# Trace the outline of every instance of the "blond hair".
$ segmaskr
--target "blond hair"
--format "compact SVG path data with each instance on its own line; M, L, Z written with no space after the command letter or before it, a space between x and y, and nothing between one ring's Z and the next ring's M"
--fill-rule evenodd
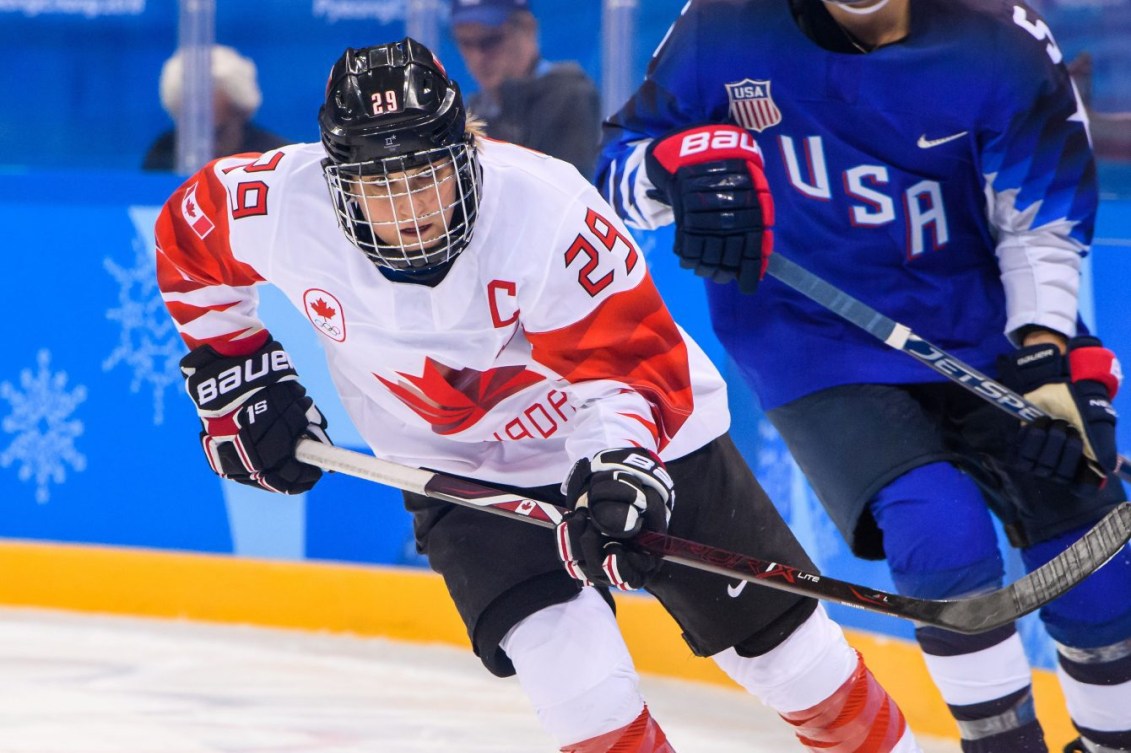
M477 142L481 138L486 136L486 121L470 113L466 115L465 128L465 133L473 137L473 142Z
M258 109L263 99L257 81L257 68L252 60L239 54L234 48L214 44L211 51L211 67L213 87L224 94L230 101L250 118ZM184 65L182 53L179 49L162 67L159 84L161 103L168 114L175 119L179 117L183 102L183 77Z

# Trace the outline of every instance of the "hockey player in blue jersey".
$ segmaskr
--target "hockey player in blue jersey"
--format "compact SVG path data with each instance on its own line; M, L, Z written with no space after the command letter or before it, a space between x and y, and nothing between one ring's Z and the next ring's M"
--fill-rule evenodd
M852 549L860 558L886 559L898 590L918 597L945 598L997 587L1004 576L990 510L998 516L1029 569L1046 562L1124 497L1117 478L1113 397L1121 377L1115 356L1078 324L1077 297L1080 261L1089 248L1098 198L1087 121L1048 26L1028 5L1005 0L691 0L658 50L641 87L608 122L595 182L631 226L647 229L673 223L680 264L705 278L714 328ZM1060 682L1080 737L1069 750L1131 751L1131 554L1123 554L1040 614L1058 648ZM1010 626L970 637L923 626L915 631L929 669L956 721L967 753L1047 751L1033 705L1031 672L1016 629ZM1057 393L1056 420L1024 425L763 273L774 249L1029 397Z

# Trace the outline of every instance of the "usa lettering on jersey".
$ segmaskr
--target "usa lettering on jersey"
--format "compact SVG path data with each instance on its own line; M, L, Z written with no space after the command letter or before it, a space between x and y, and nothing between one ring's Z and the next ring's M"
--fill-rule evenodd
M942 188L937 181L923 179L897 193L888 188L894 182L889 166L878 164L862 164L845 169L837 182L849 200L848 209L853 226L880 227L903 219L906 226L907 252L909 259L946 246L951 237ZM789 181L796 190L810 198L827 202L834 199L832 173L829 167L823 137L807 136L800 147L790 136L780 135L779 144Z

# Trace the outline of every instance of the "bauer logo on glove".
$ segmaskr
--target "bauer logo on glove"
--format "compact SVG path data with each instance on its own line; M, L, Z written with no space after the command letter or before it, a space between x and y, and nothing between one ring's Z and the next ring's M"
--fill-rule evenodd
M563 486L572 510L557 528L558 553L571 577L587 582L611 585L622 590L632 590L643 587L660 568L661 560L633 549L630 540L644 530L666 532L675 498L672 480L661 460L654 454L639 448L600 451L593 459L583 459L575 465Z
M1049 478L1066 483L1101 482L1117 468L1116 427L1117 415L1111 403L1122 381L1122 369L1114 354L1095 337L1081 336L1069 340L1065 355L1055 345L1041 344L1021 348L1009 357L1002 357L998 366L1002 381L1046 412L1049 416L1023 425L1012 455L1016 464L1040 477Z
M308 491L321 477L321 469L295 459L295 445L301 437L331 444L325 432L326 422L301 384L287 354L279 343L269 337L262 347L248 355L225 357L208 345L196 348L183 358L180 364L188 393L195 403L202 424L201 443L213 471L224 478L271 491L292 494Z
M774 207L758 146L747 131L732 125L706 125L678 132L652 142L646 153L645 166L647 176L655 188L649 194L672 207L675 224L674 250L684 268L692 269L696 275L724 284L735 281L742 293L753 294L765 274L773 245Z
M279 379L295 375L294 369L286 352L280 347L275 349L261 350L218 374L201 379L193 387L194 392L191 396L198 407L203 410L222 410L226 406L214 404L221 398L228 396L235 401L239 401L244 393L244 387L273 376Z

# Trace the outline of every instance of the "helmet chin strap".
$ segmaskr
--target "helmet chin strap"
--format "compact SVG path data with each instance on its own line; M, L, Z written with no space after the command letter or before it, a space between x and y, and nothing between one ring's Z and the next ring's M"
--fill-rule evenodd
M870 15L875 13L882 9L889 4L890 0L880 0L869 6L861 8L854 6L862 0L822 0L827 3L836 5L846 12L857 15Z

